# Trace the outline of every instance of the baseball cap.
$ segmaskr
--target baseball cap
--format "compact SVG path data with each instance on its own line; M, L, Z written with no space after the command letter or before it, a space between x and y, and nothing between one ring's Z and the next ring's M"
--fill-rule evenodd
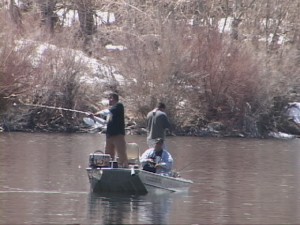
M161 144L165 141L161 138L156 138L155 140L155 144L161 143Z

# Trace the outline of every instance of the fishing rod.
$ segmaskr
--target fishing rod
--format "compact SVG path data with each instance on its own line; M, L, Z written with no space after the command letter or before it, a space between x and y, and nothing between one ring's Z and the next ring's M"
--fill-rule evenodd
M195 161L189 163L181 168L182 169L177 170L177 172L183 173L181 172L193 164L198 163L198 161L199 160Z
M37 104L25 103L20 100L18 101L23 105L34 107L45 108L59 110L74 112L83 114L88 115L92 114L90 113L78 110L72 109L62 107L48 106L50 105ZM13 105L15 106L18 104L14 103Z
M86 116L90 116L92 113L87 112L78 110L61 107L49 106L50 105L37 104L25 103L20 100L19 101L20 103L26 106L37 107L41 108L45 108L59 110L74 112L86 115ZM93 119L89 117L87 117L83 118L85 123L90 126L92 126L96 124L97 121L101 126L105 126L107 121L99 117L95 116L93 116ZM16 104L18 103L13 103L14 106L18 105Z

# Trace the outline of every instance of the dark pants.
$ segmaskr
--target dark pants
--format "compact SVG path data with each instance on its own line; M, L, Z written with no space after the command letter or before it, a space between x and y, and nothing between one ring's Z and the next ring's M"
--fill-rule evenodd
M145 164L143 168L143 170L151 172L156 173L156 169L153 165Z

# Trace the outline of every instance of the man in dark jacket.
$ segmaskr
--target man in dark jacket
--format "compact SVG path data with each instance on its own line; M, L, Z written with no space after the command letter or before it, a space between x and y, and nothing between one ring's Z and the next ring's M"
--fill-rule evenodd
M107 117L106 122L107 120L106 140L105 153L110 154L112 159L114 159L117 152L119 164L120 167L128 167L128 160L126 151L125 130L125 123L124 108L123 104L119 102L119 96L115 93L110 93L109 96L109 103L110 107L108 110L104 110L97 113L94 115L104 115Z

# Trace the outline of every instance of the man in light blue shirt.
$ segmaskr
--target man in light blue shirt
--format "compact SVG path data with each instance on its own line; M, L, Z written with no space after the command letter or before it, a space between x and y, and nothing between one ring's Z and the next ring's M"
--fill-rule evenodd
M143 170L145 170L151 172L163 174L166 174L172 171L173 159L171 155L167 150L163 149L164 140L162 138L158 138L156 139L155 140L155 144L154 148L151 148L145 151L142 155L140 159L141 164L142 162Z

